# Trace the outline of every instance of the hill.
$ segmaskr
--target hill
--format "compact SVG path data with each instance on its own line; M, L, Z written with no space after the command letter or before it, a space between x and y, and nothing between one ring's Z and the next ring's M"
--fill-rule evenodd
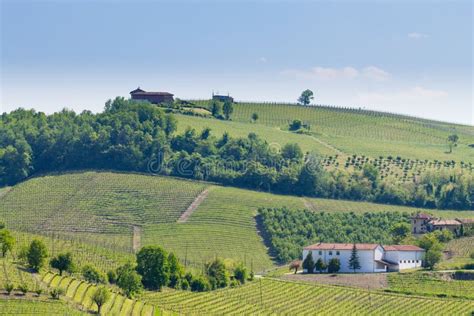
M413 213L420 210L415 208L338 200L305 198L267 193L221 186L210 183L130 173L84 171L80 172L40 176L16 185L0 199L0 221L4 221L8 227L17 231L22 245L33 237L32 233L46 236L45 241L58 251L62 247L66 249L78 242L89 246L75 247L78 256L104 266L104 271L117 264L104 264L109 261L123 262L132 255L137 246L157 244L177 253L181 260L190 266L200 268L204 262L216 256L242 261L257 271L274 267L273 261L255 217L259 207L287 207L293 209L309 209L315 212L388 212ZM193 211L185 222L177 222L181 215L204 189L208 190L207 196ZM474 212L427 210L433 214L446 218L464 217L474 219ZM134 247L134 227L139 227L135 237L141 244Z

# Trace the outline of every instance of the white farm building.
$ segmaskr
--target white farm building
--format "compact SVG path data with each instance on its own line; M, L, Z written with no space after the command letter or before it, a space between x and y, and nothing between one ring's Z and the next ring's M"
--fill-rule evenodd
M355 271L361 273L388 272L421 267L424 254L424 249L411 245L387 245L383 246L379 244L355 244L361 268ZM349 266L349 262L354 244L340 243L317 243L303 248L303 261L311 251L311 254L315 263L319 258L327 265L332 258L337 258L340 262L340 272L354 272Z

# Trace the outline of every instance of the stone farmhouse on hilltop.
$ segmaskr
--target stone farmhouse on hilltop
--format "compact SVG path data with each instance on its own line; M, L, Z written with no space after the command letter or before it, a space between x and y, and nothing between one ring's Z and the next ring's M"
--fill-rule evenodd
M421 267L425 250L419 247L411 245L392 245L368 244L361 243L355 244L361 268L355 271L359 273L369 273L397 271ZM303 261L310 252L315 263L319 258L327 265L332 258L337 258L340 262L340 273L353 272L349 265L349 262L354 244L340 243L317 243L303 248ZM305 268L304 272L308 272Z
M155 104L166 103L170 103L174 101L173 94L166 92L147 92L143 90L138 87L138 88L130 92L131 98L131 99L136 100L145 100L150 102L151 103Z
M451 231L454 235L459 236L461 231L462 227L466 228L468 226L474 226L474 219L445 219L435 218L428 214L422 213L418 213L411 217L411 230L412 234L422 234L430 232L437 230L447 230Z

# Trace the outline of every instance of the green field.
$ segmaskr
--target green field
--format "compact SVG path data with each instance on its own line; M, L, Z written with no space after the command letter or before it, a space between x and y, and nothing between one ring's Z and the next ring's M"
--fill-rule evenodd
M0 220L16 231L15 236L18 240L16 251L36 237L43 239L53 255L70 249L81 265L87 262L91 262L105 272L133 258L132 239L132 225L141 226L141 245L161 245L169 251L175 252L188 266L201 269L204 262L217 256L243 262L257 272L272 268L274 263L258 229L255 217L258 207L283 207L330 212L365 212L396 211L410 213L422 211L446 218L474 218L474 211L454 211L424 210L407 207L337 200L306 198L273 194L213 185L208 183L183 180L166 177L106 172L91 172L87 171L68 174L50 175L33 178L16 186L0 199ZM184 223L176 222L180 215L205 187L209 190L208 196ZM61 223L61 214L70 214ZM102 226L93 221L98 221Z
M63 302L58 300L48 300L44 299L40 300L34 299L22 299L8 298L0 297L0 315L6 315L43 316L58 316L62 315L63 316L87 315L87 313L81 312L75 309Z
M307 107L287 104L267 103L240 103L234 104L233 122L250 123L252 113L257 113L259 117L256 124L287 130L289 122L298 119L305 123L310 124L310 132L313 137L349 155L356 154L374 157L391 155L414 159L431 160L451 160L469 162L474 162L474 148L467 146L474 143L474 127L388 114L379 112L327 107ZM446 153L448 149L446 140L449 135L454 133L459 136L459 144L452 154ZM199 101L195 104L207 105L209 101Z
M468 281L447 279L443 279L442 275L434 273L427 273L418 272L412 273L389 274L388 278L390 290L397 292L409 294L421 295L454 297L474 300L474 289L472 281Z
M148 294L142 299L163 308L183 314L208 315L228 315L256 314L297 315L307 314L326 315L455 315L470 315L474 307L474 301L470 300L448 299L409 296L367 291L334 286L314 285L263 278L235 289L228 289L205 293L197 293L169 290Z

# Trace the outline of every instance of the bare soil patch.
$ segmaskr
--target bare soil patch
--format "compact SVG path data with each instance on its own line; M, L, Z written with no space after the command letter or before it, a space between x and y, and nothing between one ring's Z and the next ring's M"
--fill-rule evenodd
M336 275L328 274L303 274L300 273L296 274L286 274L280 278L293 281L299 281L317 283L325 284L346 286L357 287L367 289L380 289L388 287L387 274L385 273L359 274L334 274Z
M191 215L199 206L205 199L209 192L207 188L200 193L186 210L180 217L177 222L182 223L186 222Z

